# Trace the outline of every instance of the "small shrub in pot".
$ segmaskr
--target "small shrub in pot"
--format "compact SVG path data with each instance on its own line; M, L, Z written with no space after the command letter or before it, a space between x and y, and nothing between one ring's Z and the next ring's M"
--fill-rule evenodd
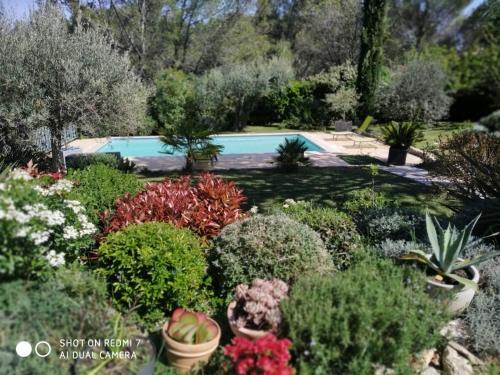
M385 143L390 146L387 164L404 165L406 162L406 157L410 147L423 139L423 134L421 124L414 122L407 122L399 123L392 121L382 129L383 138Z
M234 334L241 337L254 338L263 336L268 332L277 333L281 324L281 313L279 307L280 301L287 296L288 289L288 285L284 282L278 279L267 280L259 279L254 279L251 285L239 284L236 288L234 297L228 308L228 317L231 328Z

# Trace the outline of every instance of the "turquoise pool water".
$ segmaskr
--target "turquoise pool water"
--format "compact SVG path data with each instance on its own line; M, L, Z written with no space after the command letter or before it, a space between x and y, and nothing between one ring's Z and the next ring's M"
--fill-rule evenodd
M267 135L245 136L214 136L212 137L215 144L225 146L221 154L269 153L274 153L279 145L284 142L286 138L291 139L299 139L304 141L308 151L324 151L322 148L301 135L297 134L287 134L285 135ZM130 137L126 138L112 138L112 140L100 148L97 152L120 152L122 156L126 157L143 156L165 156L172 155L165 152L169 149L156 137ZM173 155L182 155L178 152L174 152Z

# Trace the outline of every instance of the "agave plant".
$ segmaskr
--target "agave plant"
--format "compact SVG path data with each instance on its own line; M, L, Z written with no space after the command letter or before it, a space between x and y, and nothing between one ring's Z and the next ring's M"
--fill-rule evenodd
M500 250L480 255L470 259L459 259L466 247L471 246L477 241L471 242L471 235L474 228L481 215L476 217L461 230L460 230L450 222L445 230L435 218L426 213L426 226L427 234L432 250L432 254L427 254L420 250L414 250L400 259L415 260L425 264L440 275L445 276L475 290L478 288L476 283L464 277L459 276L455 272L485 261L500 254Z
M173 339L179 342L189 344L199 344L207 342L215 338L218 332L218 328L216 324L208 318L206 314L198 312L193 312L185 310L181 308L177 308L173 313L168 325L168 335Z
M310 161L308 157L304 156L304 152L307 151L307 147L304 141L297 138L291 140L285 137L285 141L282 145L281 143L276 150L278 155L275 159L279 167L280 168L286 171L292 171L297 169L301 165L309 165Z

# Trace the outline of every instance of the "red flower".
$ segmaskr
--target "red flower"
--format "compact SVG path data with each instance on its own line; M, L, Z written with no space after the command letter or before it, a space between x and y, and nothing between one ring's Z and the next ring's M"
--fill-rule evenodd
M269 334L254 341L243 338L237 337L232 340L232 343L224 348L224 354L230 358L233 364L234 370L237 375L255 375L259 374L268 375L291 375L294 371L288 364L290 357L289 348L291 344L290 340L286 339L277 339L273 334Z

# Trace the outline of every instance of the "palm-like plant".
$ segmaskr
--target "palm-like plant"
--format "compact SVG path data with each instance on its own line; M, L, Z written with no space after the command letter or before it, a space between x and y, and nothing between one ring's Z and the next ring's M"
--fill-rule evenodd
M471 235L474 228L481 215L479 215L468 224L461 230L450 223L446 229L441 226L436 218L426 213L426 226L427 234L432 250L432 254L427 254L420 250L413 250L407 255L401 257L401 259L410 260L415 260L425 264L440 275L445 276L475 290L478 288L476 283L464 277L458 276L455 272L487 260L500 254L500 250L480 255L470 259L459 260L460 255L464 253L464 249L469 246L473 246L476 241L471 242Z
M413 122L407 122L399 123L392 120L389 124L381 128L384 141L387 145L396 147L401 148L407 148L411 146L417 142L423 140L423 134L422 129L420 124Z
M304 141L297 138L290 140L289 138L285 138L285 142L279 145L276 150L278 155L275 159L279 167L280 168L286 171L291 171L295 170L300 166L310 165L310 159L303 154L307 151L307 147Z

